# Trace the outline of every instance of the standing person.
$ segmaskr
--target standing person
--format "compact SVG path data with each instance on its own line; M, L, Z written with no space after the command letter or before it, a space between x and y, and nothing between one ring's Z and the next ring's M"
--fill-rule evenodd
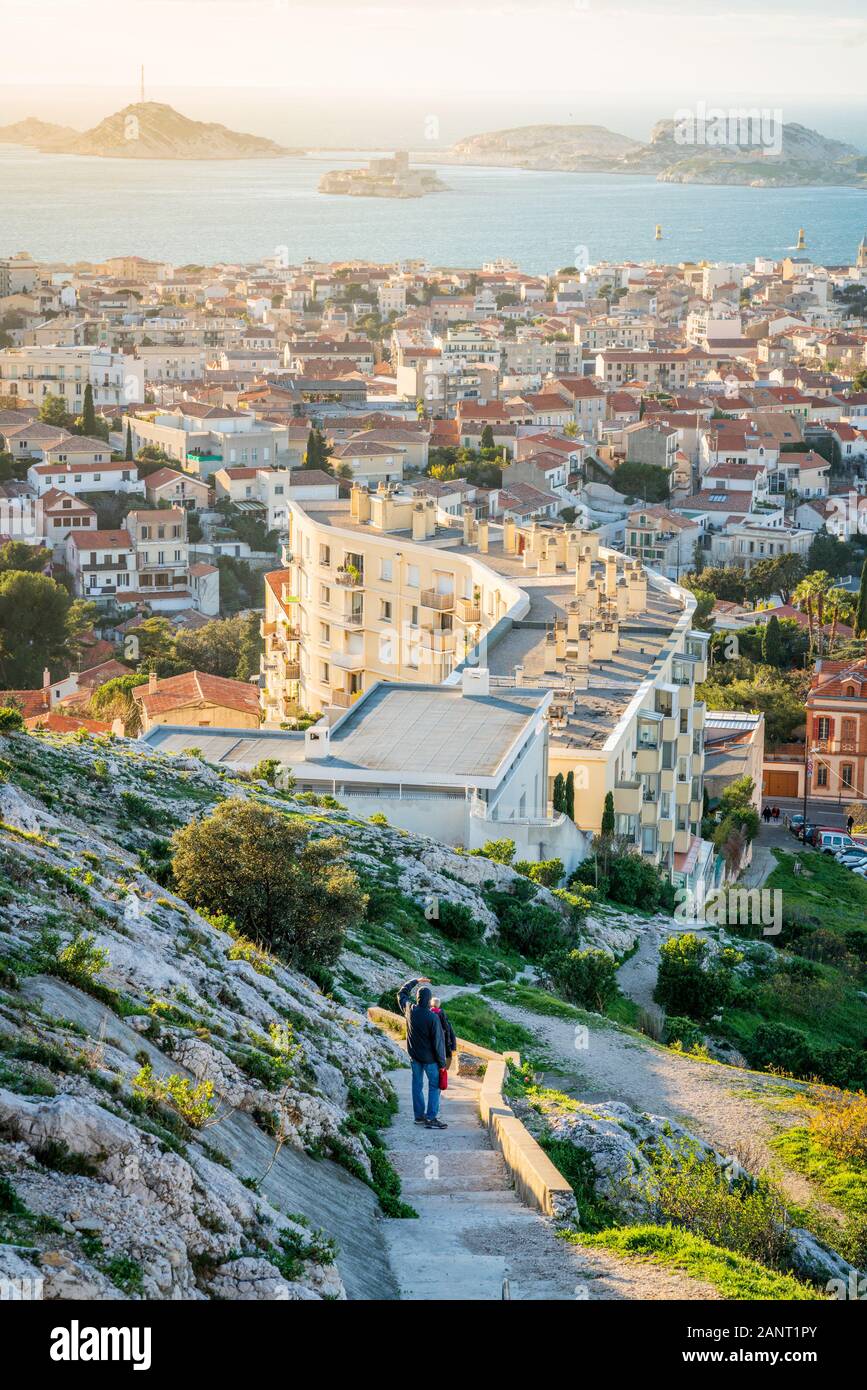
M771 809L767 806L763 807L762 815L764 820L767 825L770 822L771 816Z
M850 814L847 819L847 831L849 834L851 836L855 821L854 820L854 816Z
M448 1126L438 1119L440 1098L439 1071L447 1065L444 1034L439 1016L430 1008L432 995L427 977L415 977L405 982L398 993L399 1008L406 1021L406 1038L412 1073L412 1096L415 1124L424 1124L429 1129L444 1129ZM425 1110L424 1081L426 1077L428 1085L427 1107ZM416 1003L410 1001L414 990L416 994Z
M439 998L433 997L431 1004L432 1009L438 1016L442 1027L446 1057L446 1070L450 1067L452 1058L456 1050L456 1035L449 1019L443 1008Z

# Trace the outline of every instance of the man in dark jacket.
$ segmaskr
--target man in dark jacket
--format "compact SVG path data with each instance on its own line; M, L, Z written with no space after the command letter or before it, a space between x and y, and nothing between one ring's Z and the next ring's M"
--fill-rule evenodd
M407 1050L410 1058L412 1073L412 1096L415 1124L425 1124L428 1129L444 1129L448 1126L438 1119L440 1097L439 1072L446 1064L446 1059L443 1030L439 1018L430 1007L432 994L427 977L417 977L406 981L398 993L399 1009L406 1021ZM424 1099L424 1077L428 1082L427 1110ZM415 990L416 1003L410 1002Z

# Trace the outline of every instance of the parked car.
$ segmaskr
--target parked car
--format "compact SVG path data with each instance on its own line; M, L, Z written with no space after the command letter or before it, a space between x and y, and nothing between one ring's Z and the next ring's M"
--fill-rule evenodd
M867 859L863 863L853 866L851 871L862 877L867 876Z
M789 819L789 828L792 834L799 838L799 833L804 822L804 817L802 813L797 813Z
M857 867L867 862L867 853L854 851L835 856L836 862L846 868L852 868Z
M825 853L832 854L840 851L857 847L856 843L846 831L833 829L820 829L816 837L816 846Z

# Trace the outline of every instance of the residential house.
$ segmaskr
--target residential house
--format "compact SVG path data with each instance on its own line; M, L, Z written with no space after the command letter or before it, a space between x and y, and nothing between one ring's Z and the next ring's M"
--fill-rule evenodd
M259 727L259 695L257 687L247 682L224 678L194 670L181 675L160 679L152 671L147 685L134 688L133 696L140 708L143 736L157 726L183 726L189 728L239 729L252 730Z

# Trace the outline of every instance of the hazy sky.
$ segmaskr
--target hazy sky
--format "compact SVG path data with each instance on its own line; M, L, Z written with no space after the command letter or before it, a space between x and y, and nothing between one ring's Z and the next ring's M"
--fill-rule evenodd
M691 0L387 0L371 4L332 0L31 0L0 0L4 53L33 54L35 62L21 62L22 82L16 82L14 65L6 64L0 110L11 119L41 102L43 112L57 118L60 95L76 87L82 99L71 104L90 114L102 88L105 109L136 96L139 63L145 64L148 95L173 101L198 116L220 117L219 105L208 110L207 94L235 88L231 118L238 121L240 88L250 95L248 127L269 133L264 89L282 91L292 106L306 97L319 110L338 112L348 142L360 91L371 104L422 100L447 123L452 104L481 112L489 95L493 120L474 123L478 130L508 124L510 94L521 123L526 122L529 95L538 96L539 119L592 119L596 102L611 126L619 102L625 111L650 98L660 117L686 102L749 103L783 107L784 119L804 119L800 106L832 99L837 108L864 103L867 20L865 0ZM25 86L38 73L38 86Z

